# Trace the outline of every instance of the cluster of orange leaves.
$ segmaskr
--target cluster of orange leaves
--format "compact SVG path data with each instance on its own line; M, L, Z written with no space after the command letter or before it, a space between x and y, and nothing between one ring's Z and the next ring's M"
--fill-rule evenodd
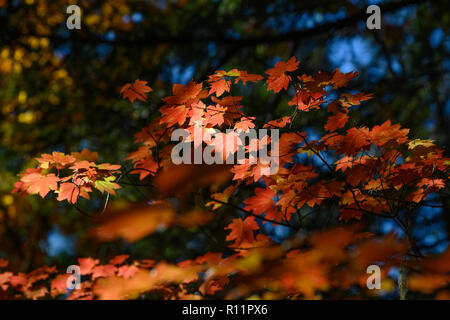
M74 152L69 155L59 152L54 152L51 154L42 154L40 158L36 158L38 165L36 168L28 168L25 173L20 174L21 177L19 181L15 183L15 187L12 192L17 193L39 194L43 199L51 190L58 195L57 200L62 201L66 200L70 203L75 204L80 196L89 199L89 194L94 188L103 193L107 192L114 195L116 189L120 188L119 184L112 182L116 179L114 174L119 172L121 165L112 165L108 163L96 164L95 162L98 156L97 152L91 152L85 148L82 152Z
M158 192L157 203L135 210L128 216L115 214L93 230L94 236L103 241L119 238L134 242L154 232L162 225L167 228L176 224L188 227L207 223L215 218L205 213L205 206L213 212L232 208L244 214L231 220L225 228L229 232L225 240L233 254L208 253L194 260L183 261L177 264L135 261L129 265L117 258L104 266L90 257L79 262L84 266L89 262L82 274L90 277L83 282L82 289L70 291L68 298L97 298L110 299L135 298L142 294L153 293L166 299L199 298L211 296L230 298L250 297L257 292L261 298L319 298L334 289L341 293L353 286L359 286L363 295L371 295L365 291L366 267L374 262L383 264L383 276L387 279L387 272L401 264L418 273L410 277L410 289L430 293L440 289L439 298L449 298L450 250L431 258L418 257L402 216L428 204L428 196L442 191L447 185L450 161L432 140L409 139L409 130L388 121L372 128L349 126L350 110L372 97L364 93L344 93L335 90L345 87L358 73L319 72L313 76L299 73L299 62L294 56L286 62L281 61L267 71L267 90L279 94L284 90L291 95L290 104L294 114L270 121L262 121L243 112L243 96L232 96L232 88L240 82L244 85L261 81L265 77L240 70L218 71L202 83L191 81L186 85L174 84L172 96L166 97L157 117L136 136L137 150L126 157L134 163L130 173L139 174L139 179L151 182ZM237 132L245 132L252 128L279 129L279 171L269 175L266 163L247 161L232 165L173 165L170 155L175 143L170 138L173 130L184 127L191 136L197 127L207 133L214 129L236 129L230 133L219 132L225 141ZM38 193L44 198L51 190L58 194L57 200L76 204L79 196L88 198L93 188L113 194L120 185L113 182L120 166L94 163L90 151L67 155L57 152L37 158L39 166L22 174L14 192ZM279 224L299 231L292 221L302 208L317 208L325 203L335 203L343 220L360 219L365 215L392 219L407 233L409 242L390 235L379 238L360 232L353 226L312 234L303 239L297 235L288 239L280 246L264 233L263 223ZM0 289L13 289L29 298L66 294L63 283L67 275L59 275L50 281L50 289L32 285L48 277L56 269L44 268L27 275L0 274ZM320 112L325 109L330 114L322 129L328 133L315 141L292 125L297 112ZM187 194L198 194L199 190L207 190L209 199L202 208L178 213L165 200L170 194L182 198ZM125 99L147 101L147 93L152 91L145 81L137 80L132 84L126 84L120 91ZM214 153L226 158L238 150L227 150L210 135L201 147L212 146ZM242 200L243 206L233 204L232 195L238 196L241 186L254 185L254 195ZM313 159L313 165L305 165L292 159L303 152ZM268 134L257 142L258 148L272 144L271 138ZM405 259L412 251L415 259ZM238 140L237 145L246 143Z

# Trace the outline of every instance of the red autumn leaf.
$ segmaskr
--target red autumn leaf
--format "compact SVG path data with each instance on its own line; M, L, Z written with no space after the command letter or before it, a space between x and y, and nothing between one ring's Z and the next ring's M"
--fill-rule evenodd
M287 124L291 122L291 117L289 116L285 116L285 117L267 122L263 127L266 128L284 128Z
M80 274L83 275L91 274L93 272L93 268L98 264L99 264L99 260L98 259L94 259L90 257L86 258L79 258L78 260L78 264L80 268Z
M160 124L165 124L169 127L173 126L177 124L181 126L186 120L189 110L189 109L185 107L187 106L181 105L180 106L172 107L167 106L160 109L160 111L163 115L160 120Z
M334 115L329 117L325 126L325 129L328 131L332 132L340 128L344 127L347 122L349 118L347 114L343 113L338 113Z
M198 84L191 80L186 86L179 84L175 84L173 87L173 96L170 96L163 99L168 105L189 105L198 101L200 93L202 92L202 83Z
M239 73L239 75L235 82L237 83L239 78L245 86L246 84L246 82L256 82L263 79L264 78L260 75L256 74L250 74L245 71L240 70Z
M242 218L233 219L232 222L224 229L231 230L230 234L226 238L227 241L234 241L234 246L238 247L243 246L250 245L255 241L254 234L254 230L258 230L259 227L254 217L248 217L244 220L240 219Z
M93 152L86 148L85 148L80 152L73 152L70 154L78 160L83 160L95 162L98 158L98 152Z
M60 201L67 200L68 202L73 204L76 203L79 195L80 191L79 187L73 183L62 183L60 187L59 194L57 200Z
M270 75L266 81L268 85L268 90L273 90L276 94L283 89L287 90L290 80L292 80L290 76L285 73L288 72L292 72L298 69L298 64L299 66L300 61L296 61L296 57L291 57L288 62L281 61L275 64L275 67L268 70L265 72Z
M124 263L129 257L129 255L119 255L111 259L109 263L113 265L119 265Z
M219 105L215 106L209 106L205 115L205 120L206 124L208 124L212 126L221 126L224 122L224 116L227 109L226 107L223 107Z
M70 155L65 155L64 153L58 152L54 152L50 155L51 154L42 154L40 158L36 158L36 160L40 163L40 167L44 169L47 169L54 165L57 169L63 169L67 166L73 163L77 160L74 156Z
M252 121L256 119L253 117L245 117L240 121L235 123L234 129L238 131L238 132L242 131L247 132L250 131L248 130L255 127L255 125Z
M133 265L124 265L118 268L118 276L120 276L126 279L132 278L139 270L139 269L137 266Z
M0 268L4 268L4 267L8 266L9 262L10 261L5 260L0 258Z
M112 276L116 273L117 269L118 268L113 265L96 265L92 270L92 280L93 280L100 277L108 277Z
M45 175L38 173L29 173L31 174L24 175L21 179L28 193L33 194L38 193L43 199L47 195L49 191L58 189L58 183L61 179L54 174Z
M224 92L229 92L230 90L230 82L227 80L225 79L221 79L217 81L211 83L211 88L208 94L209 95L213 94L214 92L216 95L216 97L220 97Z
M83 170L90 170L88 169L93 168L96 166L94 162L87 161L85 160L81 160L83 161L79 161L73 164L69 169L76 171Z
M380 126L374 126L370 133L372 142L376 144L376 145L380 147L392 141L396 143L401 144L406 142L408 138L409 129L401 129L401 126L399 124L391 125L391 122L388 120Z
M55 278L51 280L50 293L52 297L55 297L59 295L64 294L66 293L68 289L67 282L71 274L60 274L55 277Z
M348 155L353 155L359 152L364 148L368 147L370 144L370 133L368 129L364 127L359 129L355 128L350 128L347 132L343 140L340 145L338 152L347 154Z
M142 101L146 101L147 99L146 93L153 91L151 87L147 86L147 81L137 80L132 84L130 83L125 84L121 89L120 92L123 96L123 98L128 98L132 104L136 99L138 99Z
M363 101L368 100L372 98L372 94L366 94L363 92L353 94L347 93L342 94L343 99L340 99L340 102L343 107L350 107L355 105L359 105L361 101Z
M338 69L336 69L333 74L332 77L332 82L334 83L333 88L335 88L335 89L343 87L347 85L350 80L358 76L358 72L355 72L343 73Z
M255 188L255 195L243 201L246 205L245 209L251 211L256 214L261 214L265 211L271 209L274 205L273 198L275 197L276 193L269 188L264 189L262 188Z
M87 199L89 199L88 191L92 190L90 188L77 186L76 184L69 182L65 183L61 183L58 193L57 201L62 201L66 200L70 203L75 204L77 201L79 196L81 196Z

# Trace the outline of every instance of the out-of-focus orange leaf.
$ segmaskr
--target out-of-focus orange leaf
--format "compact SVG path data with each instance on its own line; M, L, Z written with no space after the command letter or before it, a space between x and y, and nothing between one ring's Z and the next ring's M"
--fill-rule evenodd
M10 261L4 260L0 258L0 268L4 268L4 267L8 266L9 262Z
M176 217L175 222L177 224L181 225L182 227L189 228L203 225L209 222L213 219L214 219L214 214L213 214L209 211L202 210L198 209L194 209L186 213L183 213Z
M409 289L413 291L418 291L426 293L431 293L439 289L447 286L450 282L450 275L430 274L426 274L424 275L414 275L410 277L407 282Z
M80 274L83 275L91 274L93 270L93 269L99 262L99 260L98 259L94 259L90 257L86 258L80 258L79 257L78 262L80 269Z
M178 196L195 190L199 187L218 186L231 179L231 174L227 165L194 165L182 164L180 165L172 165L168 167L163 171L156 175L155 183L158 189L163 195L173 195Z
M170 204L162 202L157 203L152 205L142 204L134 206L114 212L105 215L99 226L93 229L93 235L97 238L103 241L110 241L115 239L122 238L129 242L134 242L154 232L160 228L166 228L172 224L174 220L174 212Z

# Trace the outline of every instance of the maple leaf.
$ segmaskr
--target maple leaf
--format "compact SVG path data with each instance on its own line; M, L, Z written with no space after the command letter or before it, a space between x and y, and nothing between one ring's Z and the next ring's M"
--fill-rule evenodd
M137 80L132 84L130 83L125 84L121 89L120 92L123 96L123 98L128 98L132 104L136 99L138 99L142 101L146 101L147 99L146 93L148 92L152 92L153 91L151 87L147 86L147 81Z
M323 102L323 98L324 92L321 91L315 92L302 89L297 91L294 97L290 100L288 104L291 105L297 105L298 110L303 111L309 111L313 109L320 109L319 105Z
M334 115L329 117L325 126L325 129L328 131L332 132L340 128L344 127L347 122L349 118L347 114L343 113L338 113Z
M416 185L421 187L423 186L427 186L433 189L434 190L439 190L445 188L445 181L442 179L430 179L424 178Z
M45 175L38 173L31 173L23 176L20 180L24 183L24 187L25 187L28 193L33 194L38 193L43 198L52 190L58 190L58 183L61 179L54 174Z
M109 261L110 264L115 265L119 265L124 263L129 257L129 255L123 254L121 255L116 256Z
M120 267L119 267L117 275L122 277L126 279L129 279L133 277L139 270L140 269L136 266L134 265L128 266L130 265L124 265Z
M238 69L234 69L227 72L222 70L217 71L214 75L209 76L209 80L207 81L211 82L219 80L224 78L225 77L235 77L235 83L239 83L238 82L240 79L245 86L247 81L248 82L256 82L264 78L260 75L254 74L250 74L245 71L237 70Z
M345 93L341 95L342 97L339 101L343 107L350 107L355 105L359 105L361 101L363 101L368 100L372 98L372 94L365 94L364 92L361 92L353 94L347 93Z
M179 84L174 84L173 89L173 95L162 99L168 104L171 105L182 105L184 104L189 105L198 101L199 98L202 91L202 83L198 84L191 80L186 86Z
M299 66L300 61L296 61L296 57L291 57L288 62L280 61L274 65L276 66L266 71L269 76L266 82L268 85L268 90L273 90L276 94L283 89L287 90L291 77L285 73L288 72L292 72L298 69L298 64Z
M142 180L148 176L149 175L153 175L157 172L158 168L159 167L157 162L152 158L154 157L149 157L147 158L142 160L135 163L135 170L132 171L135 172L139 172L139 179ZM138 169L143 169L141 170Z
M51 280L50 292L52 297L55 297L59 295L64 294L68 291L67 284L68 279L73 275L69 274L60 274L55 277L55 278Z
M370 133L372 142L381 147L390 142L395 142L399 144L405 143L408 139L407 138L409 131L409 129L401 129L401 126L399 124L391 125L390 119L380 126L374 126Z
M243 119L235 124L234 129L239 132L244 131L244 132L248 132L249 130L250 129L255 127L255 125L252 121L256 119L253 117L244 117Z
M274 205L273 198L275 197L276 193L269 188L263 189L265 188L255 188L255 195L251 197L246 199L243 201L246 205L245 209L251 211L256 214L261 214L266 211L270 210Z
M77 202L78 198L80 195L89 200L89 196L88 191L90 191L90 188L82 187L80 187L73 183L69 182L65 183L62 183L58 192L58 195L57 200L60 201L66 200L70 203L74 204Z
M232 222L224 229L231 230L230 234L226 238L227 241L234 241L234 246L239 247L242 245L251 245L255 240L254 236L253 231L260 229L254 217L248 217L243 220L240 218L233 219Z
M239 71L239 75L235 82L236 83L239 81L237 80L241 80L244 85L246 85L246 82L256 82L263 79L264 78L260 75L256 74L249 74L245 71Z
M161 108L160 111L163 115L160 120L160 124L167 124L168 127L174 126L175 124L182 125L186 120L189 110L185 105L181 105L179 106L173 107L169 107L169 106Z
M95 167L96 166L94 162L91 162L84 160L80 161L79 161L73 164L69 169L76 171L84 170L88 170Z
M205 120L206 124L208 124L212 126L219 126L223 124L224 122L224 115L227 109L226 107L223 107L219 105L215 106L210 106L207 108L207 112L205 115Z
M95 266L92 270L92 280L93 280L100 277L108 277L112 276L116 273L117 269L118 268L113 265L97 265L99 266Z
M115 178L114 176L110 176L108 177L107 177L102 180L96 180L94 183L94 187L102 193L106 192L105 191L113 195L115 195L115 189L118 189L122 187L116 183L112 182L116 179Z
M228 81L224 79L221 79L217 81L211 83L211 88L208 94L209 95L216 93L216 97L220 97L224 92L230 92L230 81Z
M358 76L358 72L355 72L343 73L338 69L337 68L333 74L332 79L331 81L334 83L333 88L335 89L343 87L347 85L350 80Z
M49 154L43 154L42 153L41 158L36 158L36 160L40 163L40 167L44 169L46 169L50 168L50 166L54 165L58 169L63 169L67 166L73 163L77 160L74 156L70 155L66 155L63 153L54 151L51 155Z
M340 159L335 162L336 166L336 170L340 170L343 172L352 167L355 161L355 159L351 157L345 156L344 157Z
M86 258L78 258L78 264L80 268L80 274L83 275L91 274L93 272L93 268L98 264L99 264L99 260L98 259L94 259L90 257Z
M263 127L266 128L282 128L286 126L287 124L291 122L291 118L290 116L286 116L279 119L268 121L270 122L265 123Z
M229 198L233 194L236 189L237 185L231 185L226 188L223 192L219 193L215 193L211 195L211 198L222 202L227 203ZM215 201L211 201L205 204L205 206L212 206L212 209L215 210L221 207L222 203Z
M367 148L370 144L370 133L368 128L363 127L361 128L350 128L347 132L345 136L340 145L339 153L344 153L348 155L354 155L359 152L364 148Z
M73 152L70 154L78 160L83 160L95 162L98 158L98 152L93 152L86 148L85 148L80 152Z

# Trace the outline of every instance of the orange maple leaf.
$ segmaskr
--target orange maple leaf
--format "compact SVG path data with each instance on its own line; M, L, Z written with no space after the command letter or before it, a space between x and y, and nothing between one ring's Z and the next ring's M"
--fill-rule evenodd
M63 153L54 151L51 155L49 154L43 154L42 153L41 158L36 158L36 160L40 163L40 167L44 169L47 169L54 165L57 169L63 169L67 166L73 163L77 160L74 156L70 155L66 155Z
M137 99L141 100L142 101L146 101L147 99L146 93L148 92L152 92L153 91L151 87L147 86L147 81L137 80L132 84L130 83L125 84L121 89L120 92L123 96L123 98L128 98L132 103Z
M217 81L211 83L211 88L209 91L208 95L210 95L214 93L216 93L216 97L220 97L224 92L230 92L230 81L229 81L225 79L221 79Z
M276 94L283 89L287 90L291 77L285 73L288 72L292 72L298 69L298 64L299 66L300 61L296 61L296 57L291 57L288 62L281 61L275 64L275 67L268 70L266 72L269 76L266 82L268 85L268 90L273 90Z
M334 115L329 117L325 126L325 129L328 131L332 132L340 128L344 127L347 122L349 118L347 114L343 113L338 113Z
M57 200L60 201L66 200L70 203L74 204L77 202L78 198L80 195L89 200L89 196L88 192L92 189L84 187L80 187L73 183L69 182L66 183L62 183L58 192L58 195Z
M58 186L58 182L60 181L60 178L53 174L44 175L39 173L31 173L23 176L20 181L25 184L24 186L29 194L33 194L38 193L43 199L47 195L50 190L57 190Z
M253 231L260 229L254 217L248 217L244 220L240 219L242 218L233 219L232 222L224 229L231 230L231 232L226 238L227 241L234 241L234 246L248 245L253 243L255 238Z
M263 189L265 188L255 188L255 195L251 197L246 199L243 201L246 205L245 209L253 211L253 213L257 214L261 214L266 211L270 209L274 206L273 198L277 195L269 188Z

